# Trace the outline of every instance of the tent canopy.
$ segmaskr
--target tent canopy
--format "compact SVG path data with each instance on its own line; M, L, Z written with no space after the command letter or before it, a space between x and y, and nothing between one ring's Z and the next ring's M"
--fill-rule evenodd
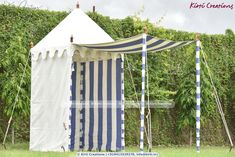
M140 53L142 52L143 38L142 34L139 34L139 35L121 40L116 41L112 42L101 43L97 44L80 44L75 42L74 45L76 45L80 47L81 48L85 48L92 49L96 51L102 52L121 53ZM147 35L146 39L147 51L150 52L156 52L168 49L182 47L192 43L196 41L174 41L161 39L151 36Z
M59 48L69 46L71 45L70 40L70 38L72 35L75 43L84 44L91 44L108 42L112 42L114 40L101 28L86 14L80 9L76 8L50 32L40 41L31 49L32 54L33 53L37 53L38 51L42 53L44 53L43 51L54 48Z

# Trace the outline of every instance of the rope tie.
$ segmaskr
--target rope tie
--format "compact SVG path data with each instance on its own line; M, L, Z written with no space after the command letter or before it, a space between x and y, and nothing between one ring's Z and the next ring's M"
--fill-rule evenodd
M205 55L203 50L201 51L203 56L204 62L206 66L210 80L210 82L213 88L215 100L220 114L221 116L222 121L225 128L225 130L229 139L231 147L230 150L231 152L231 148L235 145L233 145L233 141L232 141L228 126L224 115L225 115L222 108L221 101L220 101L218 93L213 81L211 72L206 59Z
M16 95L15 100L13 104L13 107L10 118L9 119L8 124L4 137L3 143L2 143L5 149L6 149L5 143L7 135L8 135L9 130L12 119L16 105L16 104L18 101L19 94L21 90L22 82L23 84L23 79L25 75L28 61L29 61L30 56L30 52L27 57L27 59L25 63L23 73L21 77L20 84Z

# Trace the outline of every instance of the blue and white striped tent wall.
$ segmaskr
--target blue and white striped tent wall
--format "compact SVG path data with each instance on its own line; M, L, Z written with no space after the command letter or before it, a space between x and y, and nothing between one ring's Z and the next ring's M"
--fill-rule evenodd
M69 146L70 150L80 150L78 149L87 150L121 150L123 146L122 145L122 140L121 136L122 132L121 127L122 120L121 95L121 58L116 59L112 59L99 61L79 62L74 62L74 69L72 73L72 95L73 105L71 109L71 127L70 144Z

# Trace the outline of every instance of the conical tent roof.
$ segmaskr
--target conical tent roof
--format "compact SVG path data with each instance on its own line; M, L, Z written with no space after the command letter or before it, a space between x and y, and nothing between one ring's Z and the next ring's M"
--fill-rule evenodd
M70 45L70 38L72 34L74 41L74 43L81 44L90 44L99 43L110 42L114 40L101 28L88 16L81 10L81 9L77 8L74 10L61 22L49 33L38 43L32 48L32 51L37 51L37 50L41 51L43 49L61 47Z

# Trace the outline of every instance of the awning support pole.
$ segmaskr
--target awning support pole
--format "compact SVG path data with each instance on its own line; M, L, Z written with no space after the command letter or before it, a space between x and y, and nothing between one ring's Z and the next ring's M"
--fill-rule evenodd
M125 121L124 115L125 117L124 102L124 54L121 54L121 149L124 150L125 148L125 126L124 119Z
M144 117L145 113L144 115L145 107L145 70L146 54L147 53L146 38L147 28L144 28L142 48L142 83L141 100L141 104L140 109L141 107L140 114L140 123L141 121L140 126L140 151L143 152L144 150Z
M200 115L201 113L200 106L201 96L200 98L201 93L200 82L200 40L198 38L198 33L196 36L196 149L199 154L200 152Z

